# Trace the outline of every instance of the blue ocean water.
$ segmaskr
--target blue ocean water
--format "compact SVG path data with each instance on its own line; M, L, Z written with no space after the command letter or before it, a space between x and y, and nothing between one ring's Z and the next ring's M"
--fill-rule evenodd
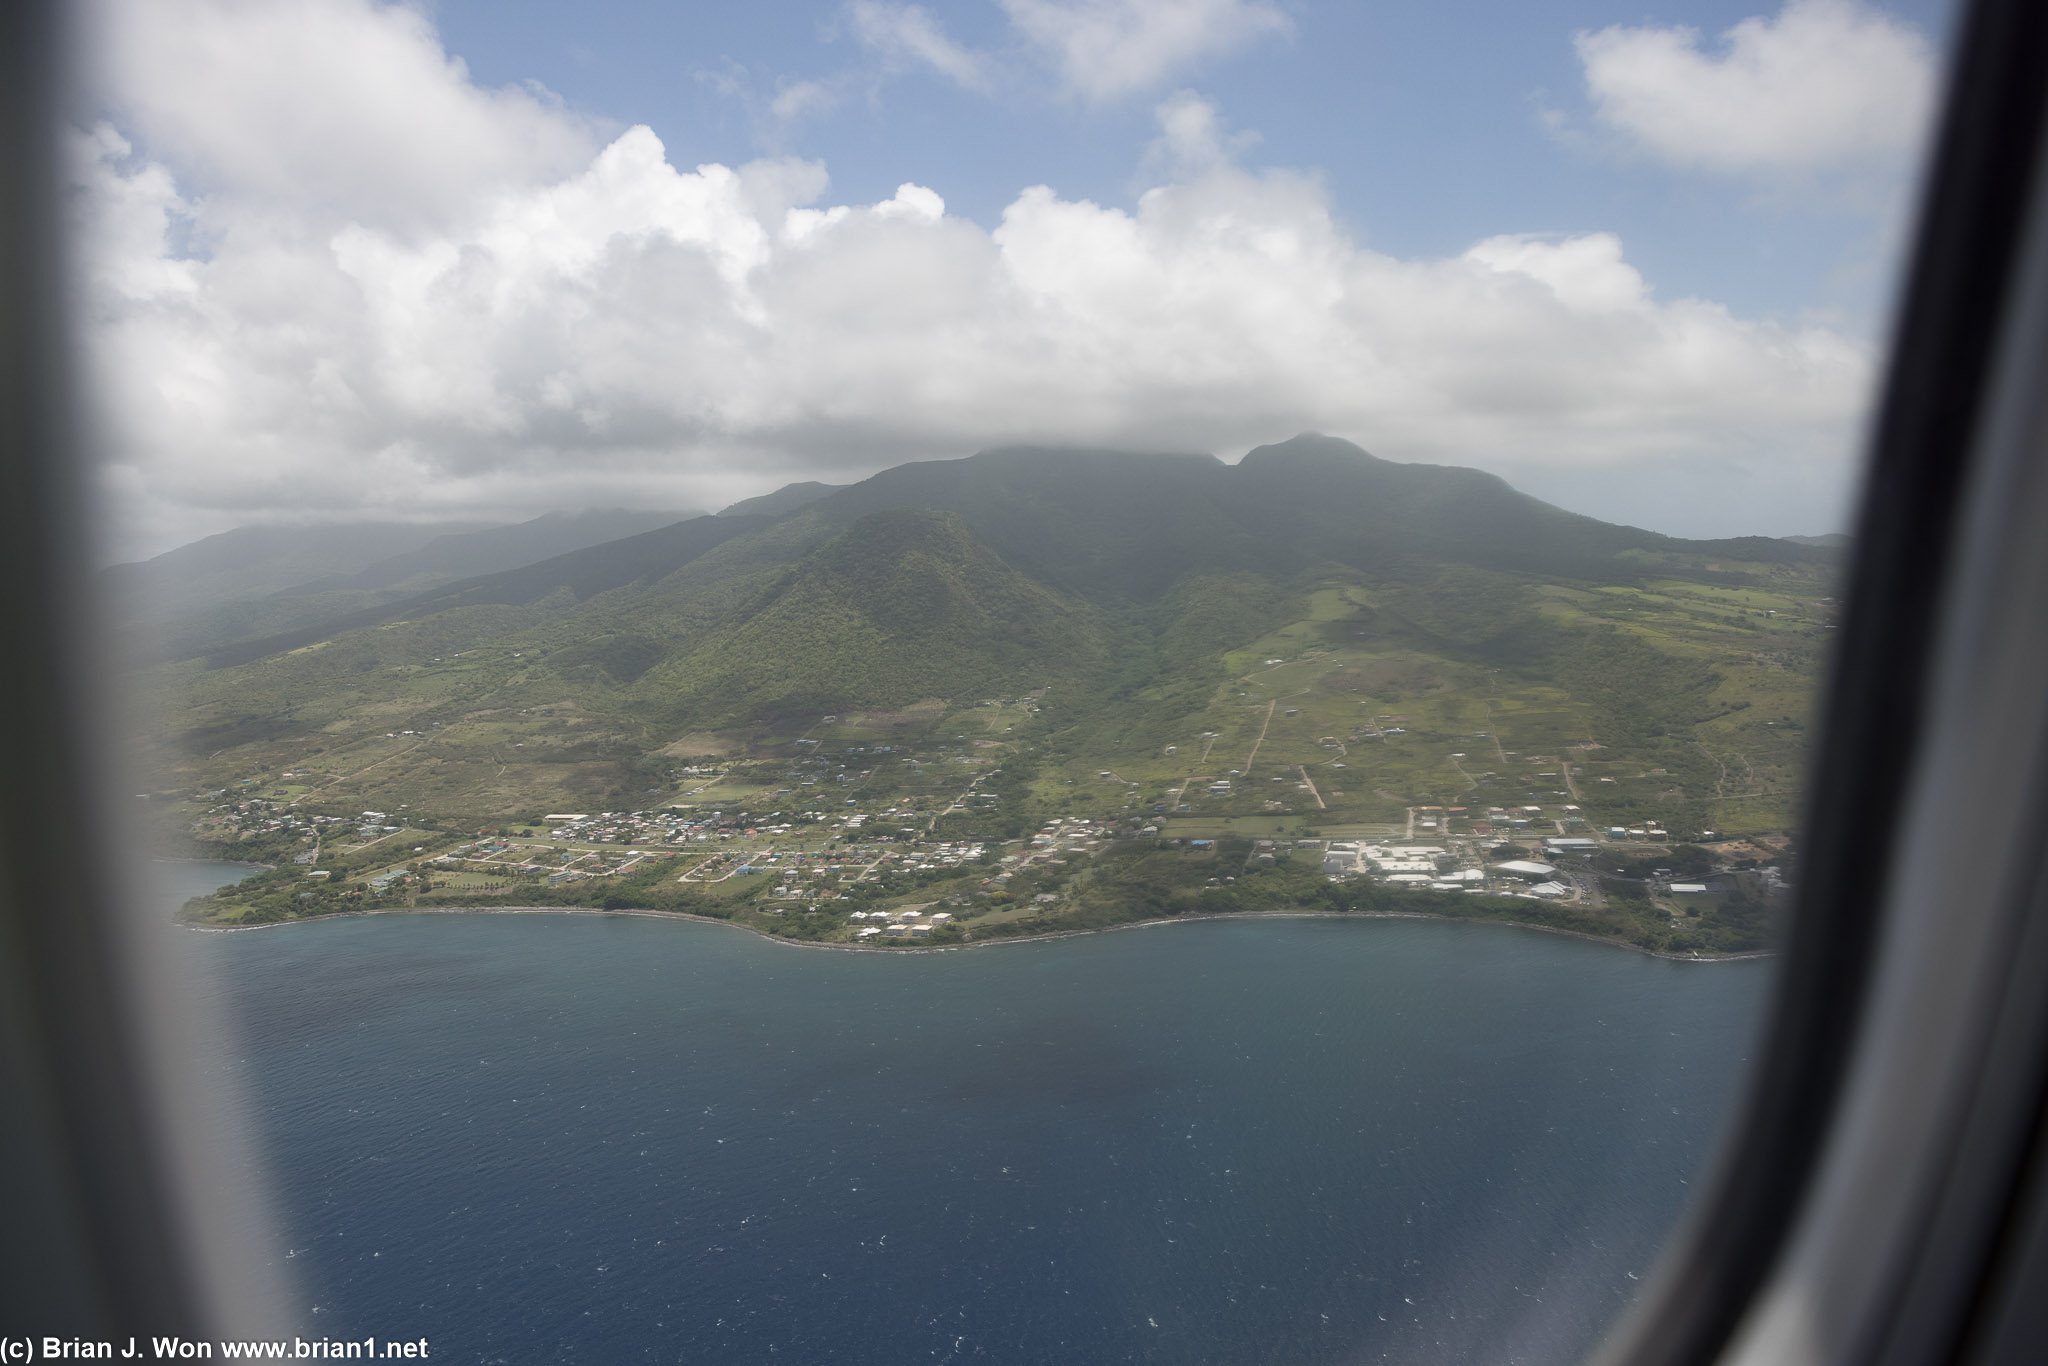
M1563 1363L1582 1357L1632 1298L1697 1176L1748 1056L1768 964L1683 964L1508 927L1400 920L1227 920L940 954L850 954L781 946L727 927L623 917L433 915L341 919L205 938L200 948L241 1027L231 1066L254 1093L286 1222L279 1247L309 1304L308 1329L332 1338L429 1338L437 1361Z
M258 870L261 865L240 864L201 860L177 860L163 859L150 861L148 872L152 884L149 890L159 898L167 911L174 911L190 898L206 894L237 882Z

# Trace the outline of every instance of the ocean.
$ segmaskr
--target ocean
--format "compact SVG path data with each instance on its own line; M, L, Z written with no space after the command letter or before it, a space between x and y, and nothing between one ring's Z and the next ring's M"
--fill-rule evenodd
M1770 963L1673 963L1602 945L1501 926L1388 919L1230 919L943 953L849 953L796 948L723 926L618 916L389 914L201 937L197 950L239 1031L219 1061L247 1085L283 1214L275 1248L303 1297L308 1335L429 1339L434 1360L468 1362L1568 1363L1583 1357L1637 1293L1702 1172L1750 1056Z

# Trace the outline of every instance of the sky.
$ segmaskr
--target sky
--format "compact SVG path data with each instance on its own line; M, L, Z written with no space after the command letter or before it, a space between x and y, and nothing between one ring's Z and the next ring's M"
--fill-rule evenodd
M588 506L710 508L799 479L852 480L888 466L1022 442L1240 454L1309 429L1346 437L1385 458L1477 466L1575 511L1682 535L1809 534L1844 528L1951 16L1940 4L1463 0L1010 0L560 4L526 0L92 0L79 25L78 90L68 130L76 312L109 559L133 559L249 522L518 518Z

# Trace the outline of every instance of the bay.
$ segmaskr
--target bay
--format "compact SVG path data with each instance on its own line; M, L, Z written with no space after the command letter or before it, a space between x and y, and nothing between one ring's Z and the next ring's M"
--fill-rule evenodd
M795 948L715 925L627 917L388 915L203 936L200 952L240 1031L229 1066L253 1094L284 1213L278 1249L308 1300L307 1331L338 1339L427 1337L439 1361L1564 1363L1582 1358L1638 1291L1702 1169L1747 1062L1770 965L1679 963L1511 927L1411 920L1237 919L943 953L847 953Z

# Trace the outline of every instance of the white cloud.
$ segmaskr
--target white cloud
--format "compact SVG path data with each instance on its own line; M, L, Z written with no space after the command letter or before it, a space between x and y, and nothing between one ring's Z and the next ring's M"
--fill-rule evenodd
M123 128L201 188L303 207L312 201L353 217L406 225L443 221L462 212L476 195L557 177L584 163L604 138L586 121L568 115L543 91L521 89L487 90L470 83L464 63L445 54L425 17L413 8L351 0L177 0L176 4L104 0L88 14L83 48L92 66L87 79Z
M160 546L173 534L294 515L502 515L612 502L702 505L795 477L850 478L890 464L1021 440L1231 451L1312 428L1347 436L1388 457L1481 464L1519 478L1662 462L1696 472L1740 464L1817 487L1840 483L1871 372L1870 347L1825 328L1737 317L1710 301L1659 298L1612 235L1494 237L1450 258L1402 259L1362 246L1338 227L1318 178L1239 164L1212 108L1184 95L1160 106L1164 168L1131 210L1024 189L992 230L950 215L936 190L908 183L880 204L826 204L824 167L796 160L676 168L651 130L630 128L562 174L541 169L582 126L544 107L467 92L451 63L417 53L408 70L458 88L400 102L494 111L516 130L546 119L538 162L499 161L416 214L382 186L362 186L360 212L324 171L300 183L280 170L308 137L294 122L237 162L254 129L184 161L184 141L138 155L111 126L76 137L86 349L96 390L104 482L128 533ZM411 165L455 165L495 124L416 125ZM156 92L149 127L201 127L214 118ZM179 97L246 109L248 93L181 80ZM377 31L391 11L364 7L360 22Z
M1268 0L998 0L1021 46L1054 67L1064 91L1092 101L1106 101L1153 90L1180 72L1268 36L1292 33L1292 22ZM975 51L954 41L925 6L893 0L851 0L844 10L848 32L894 69L930 68L966 89L988 92L1000 75L1014 77L1009 53Z
M1624 261L1621 241L1610 233L1594 233L1555 242L1532 236L1499 236L1485 240L1468 250L1465 258L1507 274L1521 274L1546 285L1562 302L1584 313L1621 313L1644 305L1647 295L1644 278Z
M792 121L817 113L827 112L840 102L837 93L823 83L811 81L797 81L781 84L769 105L771 113L778 119Z
M982 57L949 40L938 20L920 4L890 3L886 0L856 0L846 8L852 34L865 46L891 62L927 66L967 89L983 89L987 82Z
M1575 42L1597 117L1646 151L1673 163L1723 172L1806 172L1874 162L1903 166L1920 143L1931 113L1936 81L1932 47L1918 31L1855 0L1790 0L1775 18L1749 17L1723 34L1717 51L1704 49L1697 29L1612 27L1576 36Z
M998 0L1014 27L1052 61L1069 89L1089 99L1102 101L1151 90L1196 64L1234 51L1265 37L1292 33L1292 22L1267 0Z
M1258 134L1246 132L1226 134L1220 113L1213 103L1190 91L1179 91L1154 109L1161 132L1145 153L1145 171L1165 180L1187 179L1227 166L1259 143Z

